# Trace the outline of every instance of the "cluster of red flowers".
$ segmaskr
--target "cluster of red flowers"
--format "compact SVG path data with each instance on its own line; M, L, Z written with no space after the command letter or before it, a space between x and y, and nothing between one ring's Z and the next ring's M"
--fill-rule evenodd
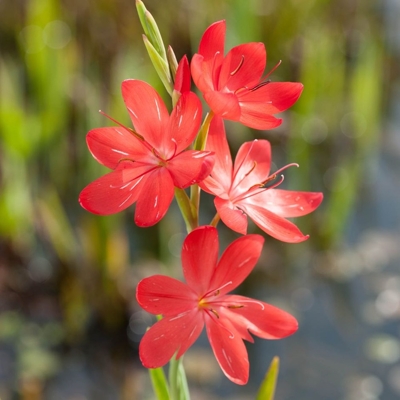
M173 199L175 188L184 189L195 184L215 197L214 204L220 219L231 229L244 235L230 244L218 262L218 233L214 226L199 226L187 235L182 247L182 267L187 284L167 276L156 275L143 279L137 286L137 300L144 309L163 318L147 331L140 344L140 357L144 367L155 368L165 365L173 356L180 358L196 340L205 326L210 343L217 360L226 376L235 383L244 384L248 381L249 363L243 340L254 341L249 332L262 338L276 339L285 337L297 331L297 320L286 312L261 301L228 293L237 287L251 272L260 257L264 240L261 235L247 235L247 216L263 231L281 241L292 243L302 242L308 238L288 218L306 215L316 209L322 201L322 193L298 192L276 189L283 179L276 178L284 168L271 174L271 148L268 140L256 140L244 143L240 148L233 163L224 126L224 119L236 121L255 129L270 129L282 124L274 115L291 107L299 97L303 87L300 83L282 82L271 82L263 75L266 63L266 51L263 43L249 43L237 46L224 55L225 21L219 21L210 26L203 35L198 52L191 61L190 68L186 56L180 61L175 77L174 92L179 98L170 116L160 96L149 84L138 80L125 80L122 85L122 95L135 129L122 126L94 129L87 134L87 144L94 158L113 171L90 184L81 192L79 202L88 211L102 215L117 213L135 203L135 223L142 227L154 225L164 217ZM200 100L190 89L191 76L211 110L207 140L200 149L193 146L202 122L202 106Z

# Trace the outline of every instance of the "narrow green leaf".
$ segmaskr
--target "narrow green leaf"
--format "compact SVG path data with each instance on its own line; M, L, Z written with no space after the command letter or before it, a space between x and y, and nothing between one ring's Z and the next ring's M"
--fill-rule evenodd
M161 57L145 35L143 35L143 40L150 58L156 71L164 85L169 94L172 95L173 91L173 85L171 76L168 63Z
M136 7L137 11L141 24L146 36L149 36L149 29L147 24L147 20L145 15L147 10L144 4L141 0L136 0Z
M181 400L190 400L190 394L185 371L182 361L178 367L178 378L180 390L180 394Z
M170 400L169 391L167 381L162 367L154 369L149 369L149 372L153 387L153 388L158 400Z
M166 60L166 53L165 48L160 31L154 18L150 12L146 11L145 16L149 33L148 37L160 56L165 60Z
M260 387L259 391L257 395L256 400L274 400L275 391L279 370L279 357L275 356L273 359L263 381Z

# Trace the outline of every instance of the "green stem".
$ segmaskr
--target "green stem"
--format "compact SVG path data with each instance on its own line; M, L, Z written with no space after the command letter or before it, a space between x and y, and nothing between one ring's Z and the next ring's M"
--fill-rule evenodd
M178 373L180 365L182 361L182 358L176 361L175 354L171 359L169 363L169 372L170 394L170 398L174 400L176 399L176 400L180 399L180 387L178 379Z
M190 394L188 384L187 382L185 370L182 361L179 366L179 374L181 390L181 396L183 400L190 400Z
M199 150L204 150L206 145L209 128L211 122L214 115L211 110L207 115L200 129L199 133L197 137L194 145L194 149ZM196 215L196 226L198 226L198 212L200 204L200 187L197 185L192 185L190 189L191 196L190 197L193 207L197 210Z
M197 219L198 221L197 214L197 210L194 208L192 203L185 191L183 189L175 188L175 197L186 225L187 231L190 232L198 226Z

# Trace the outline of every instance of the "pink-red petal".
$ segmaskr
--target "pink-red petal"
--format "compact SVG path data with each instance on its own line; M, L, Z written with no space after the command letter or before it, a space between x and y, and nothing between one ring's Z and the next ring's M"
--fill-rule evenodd
M155 167L148 165L137 167L135 163L128 161L123 161L118 166L116 170L99 178L84 188L81 192L79 198L79 202L83 208L95 214L104 215L110 215L121 211L125 209L135 202L139 197L145 175Z
M275 238L284 242L291 243L299 243L308 239L308 235L304 236L295 224L275 214L264 207L253 204L242 202L240 206L248 216L248 217L252 219L257 226L265 232Z
M271 190L267 190L255 196L248 199L249 202L266 208L270 211L282 217L287 218L298 217L306 215L315 210L321 203L323 199L323 194L318 192L306 192L292 191L277 189L273 189Z
M206 319L206 323L207 335L216 359L225 375L233 382L240 385L243 385L247 383L249 374L249 362L246 348L240 335L228 319L222 318L211 317Z
M162 219L166 213L174 197L174 185L170 174L166 168L157 168L145 176L140 194L137 201L135 212L135 223L141 227L146 227L154 225Z
M228 192L232 182L232 159L229 146L227 141L223 119L218 116L214 116L211 122L209 129L206 146L206 150L213 151L215 154L215 163L212 172L212 177L219 182L221 187L224 187L226 192Z
M260 95L264 95L266 101L271 101L273 106L278 110L278 112L284 111L289 108L297 101L301 94L304 86L300 83L294 82L272 82L255 91Z
M159 151L163 152L167 158L173 156L173 154L178 153L185 149L192 143L196 136L200 127L202 116L202 107L199 99L193 92L187 92L181 95L175 107L172 112L166 132L163 133L164 137L163 142L165 147L163 149L160 145L156 147Z
M225 20L221 20L214 23L207 28L202 37L200 42L199 49L199 54L203 56L205 60L213 59L216 53L218 52L223 55L224 53L224 45L226 30L226 24Z
M100 163L111 169L115 169L121 160L129 158L133 160L140 158L142 159L148 155L149 151L139 139L135 138L131 132L121 127L106 127L102 128L97 128L88 132L86 139L88 147L94 158Z
M186 55L184 56L183 56L178 65L175 77L174 88L174 90L181 94L184 93L189 92L191 87L191 78L189 64L188 60Z
M233 290L242 283L244 279L248 276L255 266L261 254L264 241L264 238L260 235L246 235L237 239L228 246L224 252L212 277L210 284L210 289L214 290L218 290L220 295L223 295Z
M214 90L213 74L213 70L214 64L212 60L204 61L204 57L199 54L195 54L192 59L190 64L192 77L195 84L202 93L212 90Z
M122 95L136 131L154 148L158 149L163 143L165 130L169 120L169 114L163 101L154 88L145 82L138 80L131 79L123 81L122 86Z
M234 178L231 195L235 197L245 193L250 187L257 185L261 185L269 176L271 161L271 147L269 141L265 140L255 140L251 142L245 142L240 148L235 158L234 171Z
M241 110L239 105L238 100L236 95L232 93L224 93L216 91L211 91L204 93L204 98L213 112L218 115L226 119L237 121L241 118Z
M174 316L197 307L197 298L194 292L184 283L168 276L158 275L155 275L141 280L137 286L136 295L139 305L148 312L155 315L161 314L164 316Z
M142 363L146 368L156 368L164 366L172 357L178 351L177 359L197 340L204 326L204 321L197 308L174 316L165 317L152 326L145 334L142 339L139 346L139 356Z
M217 196L214 200L215 207L222 221L228 227L236 232L240 233L244 235L247 233L247 225L248 227L247 217L244 212L235 206L230 200L226 200Z
M205 179L211 172L214 162L214 155L208 151L202 151L188 150L178 155L168 162L168 168L175 186L179 188L186 188L191 185L199 182Z
M226 295L223 300L227 306L220 310L232 323L238 331L242 331L243 333L247 330L259 337L266 339L280 339L288 336L296 332L298 328L298 322L293 316L285 311L278 308L267 303L246 297L235 295Z
M189 287L198 294L199 298L203 296L209 289L210 280L217 264L219 246L217 229L211 226L201 226L190 233L185 239L183 244L181 257L184 276Z
M254 129L263 130L272 129L281 125L282 119L275 118L274 116L265 113L261 106L255 110L253 106L251 109L247 108L245 103L241 103L241 114L238 120L244 125Z
M235 47L230 50L224 59L220 70L218 85L218 90L222 90L225 88L233 92L239 89L246 88L250 89L259 83L266 65L266 53L264 44L254 42L240 45Z

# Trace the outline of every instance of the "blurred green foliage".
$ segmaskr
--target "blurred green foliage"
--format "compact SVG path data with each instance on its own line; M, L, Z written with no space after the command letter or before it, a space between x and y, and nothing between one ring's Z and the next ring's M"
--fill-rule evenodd
M167 98L164 88L157 78L143 46L141 29L133 1L90 0L28 0L0 3L0 271L1 312L14 312L1 317L0 338L19 338L31 318L37 318L28 300L42 292L50 296L58 311L55 316L49 316L46 324L56 324L64 342L71 344L86 340L91 322L97 318L104 330L125 329L127 315L134 310L134 285L140 277L160 270L153 260L160 259L166 265L177 264L176 259L167 248L169 238L184 231L177 209L172 209L160 226L140 231L134 227L131 210L120 215L101 217L90 214L81 209L77 201L80 189L107 171L90 156L85 143L85 135L89 129L110 124L97 111L101 109L123 123L130 124L119 90L122 80L128 78L144 79L153 85ZM383 80L386 55L383 47L382 26L374 1L280 0L202 0L147 0L146 5L158 23L166 45L171 44L178 58L187 53L189 57L196 51L201 34L210 23L226 18L228 31L226 49L245 41L262 41L267 45L269 71L281 58L284 62L272 76L273 80L294 80L304 82L305 90L297 105L283 116L285 122L276 132L253 132L237 124L228 124L234 147L249 138L263 136L274 144L275 163L296 162L302 167L291 172L286 183L289 189L324 191L325 200L321 210L299 221L301 228L313 236L308 245L315 250L323 250L339 244L357 195L380 141L383 100L386 88ZM32 337L36 344L26 343L19 349L20 375L39 362L46 371L35 371L43 381L58 362L46 351L40 358L32 349L42 349L43 336L36 333Z

